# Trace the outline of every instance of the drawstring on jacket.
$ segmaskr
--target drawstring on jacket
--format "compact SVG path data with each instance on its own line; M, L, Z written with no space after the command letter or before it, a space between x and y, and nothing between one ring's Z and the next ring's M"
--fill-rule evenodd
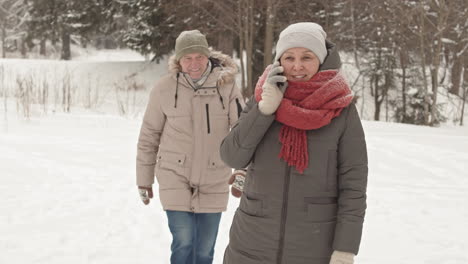
M223 98L220 93L219 88L218 81L216 84L216 89L219 96L220 101L223 109L224 110L225 108L223 100Z

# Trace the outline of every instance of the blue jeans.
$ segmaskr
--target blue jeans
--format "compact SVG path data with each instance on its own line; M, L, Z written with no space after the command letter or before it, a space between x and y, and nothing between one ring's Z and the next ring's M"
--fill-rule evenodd
M213 264L214 248L217 236L221 215L221 213L196 213L177 211L166 210L169 226L173 239L171 246L171 264Z

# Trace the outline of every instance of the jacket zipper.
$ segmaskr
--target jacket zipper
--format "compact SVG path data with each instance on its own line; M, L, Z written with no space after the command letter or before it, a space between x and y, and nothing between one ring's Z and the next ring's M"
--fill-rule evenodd
M209 135L210 133L210 124L209 109L209 104L206 104L206 110L207 126L207 131Z
M278 250L277 259L277 264L281 264L282 262L283 253L284 241L284 236L285 232L287 215L288 207L288 201L290 178L290 168L286 163L286 171L283 192L283 201L281 218L280 229L280 234Z

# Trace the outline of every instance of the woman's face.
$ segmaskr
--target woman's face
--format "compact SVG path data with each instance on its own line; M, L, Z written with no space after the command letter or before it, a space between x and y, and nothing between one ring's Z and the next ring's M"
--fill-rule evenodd
M202 75L206 69L208 64L208 57L203 54L197 53L191 53L189 54L183 55L179 61L180 66L181 64L182 72L188 73L191 78L193 79L197 79L201 78Z
M286 76L288 81L307 81L311 79L313 75L317 73L320 65L320 61L314 53L308 49L300 47L295 48L291 48L285 51L280 58L280 62L284 69L283 75Z

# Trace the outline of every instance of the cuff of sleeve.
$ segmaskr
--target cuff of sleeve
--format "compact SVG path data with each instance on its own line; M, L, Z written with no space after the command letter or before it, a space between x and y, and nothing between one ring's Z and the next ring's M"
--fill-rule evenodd
M352 253L356 255L358 254L361 238L362 232L362 223L337 223L335 231L334 241L333 245L333 249L339 251Z
M136 181L138 186L151 186L154 182L154 166L143 166L137 168L137 177Z

